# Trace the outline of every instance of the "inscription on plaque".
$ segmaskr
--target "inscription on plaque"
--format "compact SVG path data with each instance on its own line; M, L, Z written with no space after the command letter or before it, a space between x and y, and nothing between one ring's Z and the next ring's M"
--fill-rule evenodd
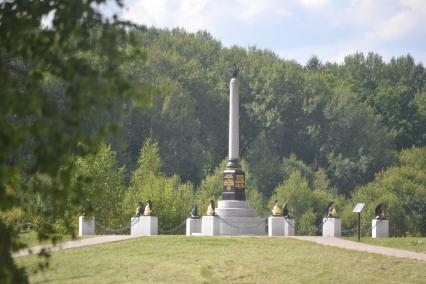
M224 174L223 178L224 186L227 189L225 190L231 191L231 190L234 186L234 179L233 174Z
M244 175L240 174L237 174L236 176L235 187L239 189L245 188L245 180Z

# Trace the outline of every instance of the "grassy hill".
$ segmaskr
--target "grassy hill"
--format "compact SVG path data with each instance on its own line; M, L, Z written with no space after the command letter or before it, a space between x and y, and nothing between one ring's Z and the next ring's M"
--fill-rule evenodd
M31 283L199 283L328 283L333 282L348 283L424 283L426 277L425 262L378 255L322 246L313 243L284 238L244 237L205 237L159 236L58 252L52 255L49 268L42 273L30 273ZM36 267L39 260L35 255L16 259L18 263L32 269Z

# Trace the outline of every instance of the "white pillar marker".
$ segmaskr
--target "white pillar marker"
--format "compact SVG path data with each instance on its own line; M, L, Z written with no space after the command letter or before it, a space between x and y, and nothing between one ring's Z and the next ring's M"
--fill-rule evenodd
M228 160L239 160L239 83L236 78L232 78L230 82L230 87L229 122L229 147Z

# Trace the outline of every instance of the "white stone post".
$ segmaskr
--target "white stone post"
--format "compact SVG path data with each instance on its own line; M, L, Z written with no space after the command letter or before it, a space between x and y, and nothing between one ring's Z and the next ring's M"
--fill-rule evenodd
M95 235L95 218L94 216L88 217L84 216L80 216L79 219L79 236L91 235Z
M189 236L193 235L194 234L201 234L201 219L199 218L187 218L186 223L186 235Z
M268 217L268 234L270 237L273 236L284 236L284 227L285 221L284 217L273 216L269 216L271 217Z
M203 216L202 219L202 223L201 234L204 236L211 236L220 235L220 221L218 216Z
M324 218L323 221L323 237L341 237L341 219L339 218Z
M284 236L294 236L295 234L295 219L291 219L287 218L285 219L284 228Z
M389 220L381 220L373 219L372 222L372 238L388 238L389 236Z
M230 82L230 93L229 116L229 151L228 156L229 160L239 160L239 84L237 78L232 78Z
M138 217L132 217L131 220L131 236L147 236L158 235L158 217L156 216L142 216Z

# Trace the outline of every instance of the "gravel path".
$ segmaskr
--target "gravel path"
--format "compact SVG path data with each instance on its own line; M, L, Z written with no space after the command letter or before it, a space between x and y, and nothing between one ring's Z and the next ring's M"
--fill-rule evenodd
M59 244L55 246L51 245L43 245L21 250L13 254L13 257L17 257L26 256L31 254L36 254L42 251L43 249L49 252L52 252L60 250L70 249L95 245L116 242L136 238L138 237L127 235L102 235L104 236L91 237L79 240L70 241Z
M385 255L412 259L426 261L426 254L405 250L373 245L346 240L338 238L327 237L307 236L292 236L291 238L300 240L311 241L321 245L332 246L351 250L364 251L372 253L381 254Z

